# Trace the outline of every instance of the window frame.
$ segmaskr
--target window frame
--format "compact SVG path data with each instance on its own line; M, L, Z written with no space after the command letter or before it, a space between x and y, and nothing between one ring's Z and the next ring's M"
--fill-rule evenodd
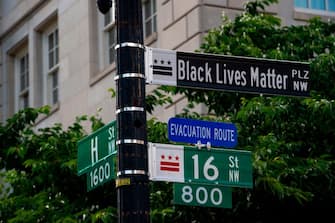
M91 79L90 84L94 84L104 76L108 74L116 69L117 57L115 47L117 44L117 29L115 20L116 10L115 5L115 1L111 1L113 2L111 9L104 15L98 12L96 15L97 21L96 19L97 28L94 30L97 31L97 57L99 58L97 64L97 71ZM151 12L154 11L154 13L150 15L148 19L150 19L153 32L145 36L145 16L146 15L142 14L143 27L143 35L145 42L149 44L156 40L157 36L157 0L142 0L142 9L144 9L145 3L149 2L151 5ZM104 22L106 17L110 17L109 18L108 22Z
M56 22L51 25L46 29L44 30L43 35L43 93L44 97L43 100L43 104L54 106L58 104L59 100L59 32L58 27ZM49 46L52 42L52 47Z
M29 67L29 57L28 46L24 46L15 56L14 60L15 60L14 64L15 84L15 111L18 111L26 108L30 106L30 82L29 84L30 79L29 74L30 76ZM23 78L23 82L25 83L22 83L22 77Z
M143 31L144 39L148 38L156 33L157 33L157 4L156 0L144 0L142 1L143 23ZM149 14L148 16L147 13L146 7L148 4L150 8L148 12ZM150 23L150 31L148 31L147 27L147 23Z
M335 8L332 10L330 10L330 6L329 1L332 1L330 0L323 0L324 5L324 9L313 8L312 5L312 0L305 0L306 4L306 7L304 7L296 6L295 0L294 2L294 6L295 8L308 10L315 11L331 13L335 13ZM322 0L317 0L320 1Z
M117 40L116 39L116 33L115 12L115 5L114 1L112 1L113 3L111 9L104 15L100 15L99 18L100 27L102 27L101 30L102 35L100 39L101 42L100 47L102 54L102 60L103 62L102 67L105 67L114 64L115 66L116 62L116 57L115 48Z

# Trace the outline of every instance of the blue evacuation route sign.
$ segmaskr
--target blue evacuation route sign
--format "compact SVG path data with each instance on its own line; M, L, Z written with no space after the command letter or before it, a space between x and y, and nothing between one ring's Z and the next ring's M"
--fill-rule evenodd
M206 121L189 119L181 118L170 118L168 124L168 137L170 141L188 143L195 144L199 143L204 144L210 143L211 146L230 148L236 147L237 143L237 129L235 125L231 123L227 123Z

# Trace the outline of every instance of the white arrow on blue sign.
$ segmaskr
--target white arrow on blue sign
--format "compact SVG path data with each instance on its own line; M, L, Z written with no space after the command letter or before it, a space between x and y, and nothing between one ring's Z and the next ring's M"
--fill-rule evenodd
M170 118L168 124L168 137L170 141L188 143L196 144L200 142L202 144L206 144L210 143L211 146L224 147L228 148L232 148L236 147L237 143L237 129L235 125L231 123L213 122L209 121L197 120L181 118Z

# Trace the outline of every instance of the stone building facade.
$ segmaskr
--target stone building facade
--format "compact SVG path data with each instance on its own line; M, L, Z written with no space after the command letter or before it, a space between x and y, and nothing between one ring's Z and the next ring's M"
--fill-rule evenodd
M55 123L61 123L65 126L70 125L79 115L93 115L98 113L105 123L115 119L115 98L112 98L109 89L116 89L114 78L116 70L114 50L115 42L115 31L114 11L110 10L109 14L105 16L98 12L95 0L0 0L0 123L4 121L22 108L50 105L52 109L51 114L45 117L40 117L38 125L42 127ZM145 44L151 47L192 52L200 47L204 37L209 30L220 25L223 13L232 18L242 12L246 0L143 0L143 13ZM278 4L268 7L266 11L277 15L282 18L283 25L302 24L308 19L316 15L328 20L335 17L335 0L318 0L316 4L314 0L279 0ZM182 111L186 103L185 99L176 96L172 104L158 108L149 118L154 116L163 121ZM198 106L197 111L206 113L205 106ZM147 85L147 92L152 91L156 86Z

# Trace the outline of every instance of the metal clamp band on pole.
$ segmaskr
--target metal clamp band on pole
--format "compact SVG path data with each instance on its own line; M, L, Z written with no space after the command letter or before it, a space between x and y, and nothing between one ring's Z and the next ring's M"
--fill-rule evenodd
M115 81L121 78L140 78L145 79L145 75L140 73L123 73L125 74L121 74L114 77L114 79Z
M118 171L117 173L117 177L121 176L122 175L144 175L148 176L148 173L144 170L121 170L123 171Z
M143 44L131 42L124 42L120 44L116 44L114 48L116 51L118 48L125 47L133 47L138 48L145 49L145 46Z
M125 107L117 109L115 113L118 114L122 112L132 112L130 111L137 112L135 111L139 112L143 112L144 110L144 108L142 107Z
M135 144L144 145L145 143L145 141L144 140L132 139L119 139L121 140L117 140L116 143L117 145L124 144Z

